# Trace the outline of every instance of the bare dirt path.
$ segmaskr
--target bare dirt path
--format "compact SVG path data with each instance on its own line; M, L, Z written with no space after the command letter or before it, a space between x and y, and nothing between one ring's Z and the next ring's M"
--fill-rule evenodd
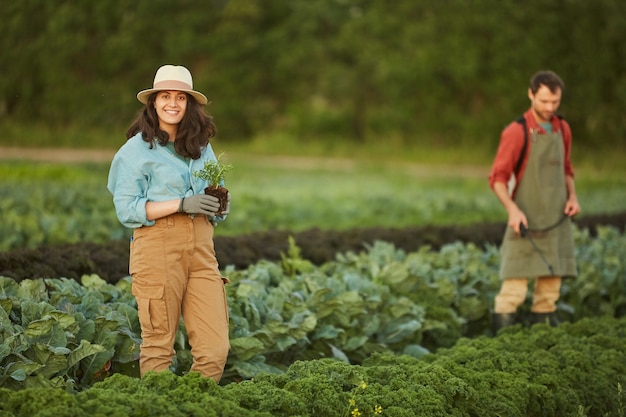
M9 160L22 160L48 162L69 162L73 163L84 162L110 162L115 154L115 150L100 150L78 149L64 149L42 148L29 148L7 147L0 147L0 159Z

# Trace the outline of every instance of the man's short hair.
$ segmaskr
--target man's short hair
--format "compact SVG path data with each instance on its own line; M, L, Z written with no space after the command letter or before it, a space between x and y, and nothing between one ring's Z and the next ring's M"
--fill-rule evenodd
M538 91L541 85L546 85L552 93L556 93L559 88L562 92L564 89L564 84L560 77L554 72L549 70L543 70L535 73L532 77L530 81L530 91L534 94Z

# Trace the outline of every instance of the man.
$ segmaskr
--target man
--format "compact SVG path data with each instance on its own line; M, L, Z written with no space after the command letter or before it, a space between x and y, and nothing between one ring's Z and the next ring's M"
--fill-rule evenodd
M496 295L492 320L494 334L502 328L515 324L516 312L526 299L529 278L535 278L531 316L531 323L545 322L555 327L558 323L555 312L563 276L576 276L571 217L580 212L574 184L574 172L570 158L572 138L570 125L555 113L560 105L564 85L559 76L551 71L539 71L531 78L528 93L530 108L520 119L509 124L502 132L498 149L489 178L490 186L508 213L508 224L502 241L500 275L502 282L500 292Z

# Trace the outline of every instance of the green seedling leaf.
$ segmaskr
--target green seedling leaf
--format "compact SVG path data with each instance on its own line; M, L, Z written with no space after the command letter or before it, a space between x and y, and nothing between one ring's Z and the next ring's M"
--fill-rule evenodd
M219 185L224 183L226 173L230 172L233 168L233 164L226 164L222 162L222 159L224 154L222 151L217 157L215 161L207 161L201 170L194 171L193 176L202 179L206 181L211 185Z

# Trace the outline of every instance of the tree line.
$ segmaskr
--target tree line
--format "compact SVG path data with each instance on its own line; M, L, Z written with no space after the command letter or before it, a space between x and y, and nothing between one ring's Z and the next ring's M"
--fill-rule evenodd
M389 137L407 144L421 140L433 145L494 145L501 129L529 106L526 90L530 76L538 69L552 69L561 75L566 85L561 112L573 126L576 142L583 145L621 145L626 135L626 2L619 0L374 0L110 0L22 0L5 4L0 9L0 68L0 123L33 123L55 128L69 126L109 130L120 137L140 107L134 94L150 86L157 67L166 63L186 65L193 73L195 87L207 95L221 136L243 141L258 135L284 134L299 140L349 140L358 143Z

